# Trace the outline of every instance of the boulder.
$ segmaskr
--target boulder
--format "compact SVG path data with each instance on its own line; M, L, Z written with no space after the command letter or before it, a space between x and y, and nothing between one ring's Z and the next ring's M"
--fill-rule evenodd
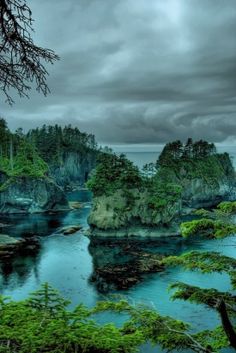
M62 229L61 232L62 233L64 234L62 235L69 235L75 233L83 228L82 227L81 225L72 225L74 226L69 226Z

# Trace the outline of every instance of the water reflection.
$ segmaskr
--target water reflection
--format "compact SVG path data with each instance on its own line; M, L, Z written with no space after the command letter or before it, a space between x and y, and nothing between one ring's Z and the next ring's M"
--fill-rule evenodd
M16 299L25 298L30 291L29 287L36 290L42 282L47 281L51 283L58 288L61 281L67 282L70 272L74 274L77 268L79 260L78 255L80 251L84 252L87 247L88 239L83 237L83 242L81 231L66 238L60 233L61 229L68 226L80 224L83 228L87 228L87 218L90 207L89 201L91 196L88 192L86 197L86 191L81 191L68 194L69 200L77 201L83 203L83 207L77 210L73 210L69 212L47 213L24 215L3 215L0 220L0 232L14 237L21 238L31 237L36 235L40 237L41 248L36 256L25 256L17 254L13 257L0 261L0 293L11 294ZM52 276L52 268L54 265L56 274ZM53 262L58 255L58 265ZM86 244L81 250L81 243ZM89 261L86 257L88 264L84 266L89 267ZM45 261L48 265L44 268ZM86 279L90 276L86 274ZM69 254L70 259L66 258ZM60 269L60 272L56 272Z
M164 238L156 240L124 240L110 239L109 242L100 240L90 242L89 247L89 253L91 254L93 261L93 272L90 278L90 280L96 287L99 292L104 293L115 290L127 289L141 282L147 274L155 273L164 271L164 267L161 263L163 256L170 255L175 255L183 252L184 247L182 238L173 237L171 242Z
M184 271L180 268L169 269L165 271L157 272L155 255L162 256L168 254L176 254L191 250L218 251L228 256L235 257L236 241L234 237L212 241L197 239L186 241L179 239L171 238L161 239L156 242L121 242L114 241L109 244L93 242L89 244L89 239L79 232L69 236L64 236L59 233L60 228L68 225L81 224L83 228L87 228L87 219L90 209L89 203L85 203L83 208L68 213L45 215L40 214L14 218L15 225L11 227L5 227L5 233L18 236L27 230L38 229L43 236L41 240L41 249L38 255L34 257L29 256L17 258L10 264L4 263L0 273L0 289L2 294L9 295L14 299L19 300L24 299L31 292L37 289L44 282L48 282L62 293L66 298L72 301L73 306L81 302L91 307L99 300L108 298L110 293L118 293L130 299L135 303L145 303L154 307L163 315L168 315L188 322L192 322L194 327L205 329L214 327L219 321L215 312L210 310L206 312L205 307L185 302L178 301L172 302L167 289L170 283L180 281L207 288L213 287L222 291L227 291L230 287L229 278L223 274L200 274L196 272ZM110 269L116 267L116 276L121 283L122 279L126 279L126 288L117 286L113 272L107 281L107 276L96 278L97 270L104 267ZM149 346L145 346L144 353L153 351ZM74 201L80 201L79 195L73 195ZM131 271L133 279L127 281L127 274L129 278ZM140 268L137 275L137 264ZM122 273L122 267L126 266ZM104 318L109 321L108 317Z
M6 233L12 236L19 237L24 237L25 234L29 235L46 236L52 233L63 224L63 219L66 217L67 213L63 212L61 213L52 214L44 213L46 214L14 215L5 215L1 216L1 221L4 225L0 226L0 233Z
M201 249L203 241L193 239L185 240L180 237L164 238L144 240L139 239L133 240L122 240L116 239L102 240L91 240L88 249L93 261L93 272L90 278L90 282L94 284L99 292L105 294L115 290L125 290L145 280L148 280L149 274L160 273L167 271L161 263L163 257L171 255L178 255L190 249Z
M38 275L38 263L40 260L41 253L40 255L40 251L37 255L31 256L17 257L9 261L5 261L0 263L0 291L3 292L4 288L10 286L13 288L19 288L23 286L28 279L32 272L37 279Z

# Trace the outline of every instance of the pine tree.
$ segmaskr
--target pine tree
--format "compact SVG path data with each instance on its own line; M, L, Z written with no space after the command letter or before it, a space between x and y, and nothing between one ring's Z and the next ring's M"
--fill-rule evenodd
M41 288L38 290L32 293L28 301L28 305L32 306L31 307L41 311L49 312L51 314L56 314L59 312L64 311L66 307L70 302L66 300L62 297L60 296L59 292L52 287L46 282L47 283L42 284Z

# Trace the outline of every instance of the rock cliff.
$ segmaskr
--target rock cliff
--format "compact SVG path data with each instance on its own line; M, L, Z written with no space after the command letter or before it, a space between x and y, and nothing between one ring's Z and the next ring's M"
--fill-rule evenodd
M234 200L236 197L236 191L235 172L228 154L217 154L200 159L191 159L175 163L175 166L166 168L173 181L182 186L182 202L183 208L201 208L214 206L224 200Z
M51 180L48 178L17 177L7 177L5 173L0 172L0 213L29 213L64 210L69 209L68 203L65 195L62 189Z
M141 177L137 170L126 159L115 156L107 157L108 161L104 161L98 167L95 175L90 182L91 188L95 195L91 212L88 221L91 230L90 237L114 237L130 236L157 237L178 234L181 217L197 208L210 207L215 205L223 200L236 200L235 172L228 154L217 154L214 145L200 140L198 142L183 146L180 142L169 144L164 149L157 163L157 173L151 177ZM135 182L136 186L132 187Z
M96 151L91 150L84 153L74 152L72 151L64 152L61 157L60 162L55 163L55 162L52 163L48 162L50 175L55 181L59 185L64 189L76 187L80 186L84 186L85 183L88 179L90 172L95 168L96 160Z
M141 191L134 189L135 190L130 190L128 194L120 190L116 191L113 195L94 198L92 210L88 220L88 222L91 228L91 235L96 232L96 235L113 237L134 236L156 237L165 235L166 233L175 235L177 231L175 223L176 218L179 216L181 208L181 200L177 200L173 202L168 203L165 208L154 209L149 205L150 195L147 191Z

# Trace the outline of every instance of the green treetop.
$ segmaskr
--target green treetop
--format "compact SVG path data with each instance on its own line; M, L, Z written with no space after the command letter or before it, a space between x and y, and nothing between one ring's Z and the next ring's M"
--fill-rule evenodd
M87 184L88 188L93 192L95 196L107 195L111 195L115 191L122 189L122 190L134 188L138 188L142 186L142 179L139 172L138 168L130 161L123 155L118 156L114 154L108 153L102 153L99 157L97 167L95 173L91 177Z

